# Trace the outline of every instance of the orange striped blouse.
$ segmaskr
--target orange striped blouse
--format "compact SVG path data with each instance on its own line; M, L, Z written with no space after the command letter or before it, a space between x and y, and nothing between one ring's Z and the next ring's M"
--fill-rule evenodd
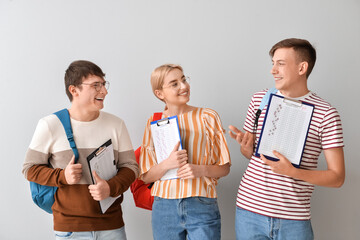
M178 116L181 140L183 148L187 150L189 163L201 165L223 165L230 162L230 155L219 115L214 110L206 108L198 108L194 110ZM175 199L199 196L204 197L213 198L217 197L216 189L217 179L206 177L191 179L183 179L159 180L155 182L152 188L151 194L162 198ZM140 158L141 175L147 172L153 166L157 164L155 151L151 135L150 124L152 121L152 116L148 120L145 130L141 149ZM167 117L163 113L163 117Z

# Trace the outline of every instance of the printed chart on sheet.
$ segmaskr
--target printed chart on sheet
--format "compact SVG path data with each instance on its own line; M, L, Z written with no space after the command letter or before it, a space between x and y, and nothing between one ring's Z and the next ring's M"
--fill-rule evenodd
M117 174L117 168L115 164L114 158L114 152L112 143L110 139L94 152L88 156L88 162L90 170L90 173L93 179L92 171L96 171L99 177L105 180L109 180ZM109 197L99 202L101 209L102 213L105 213L110 206L114 203L116 199L122 195L115 197ZM93 181L95 185L95 180L93 180Z
M180 136L177 116L173 116L173 117L162 119L151 123L151 129L152 137L154 144L157 161L159 163L168 158L175 146L179 141L181 142ZM177 169L170 169L160 180L165 180L177 178ZM179 150L182 149L181 144L180 145Z
M308 131L313 112L314 106L312 105L303 103L299 101L290 100L280 96L272 94L270 99L259 142L257 149L256 154L262 154L269 157L277 159L275 155L272 152L274 149L286 157L291 162L295 165L299 165L300 163Z

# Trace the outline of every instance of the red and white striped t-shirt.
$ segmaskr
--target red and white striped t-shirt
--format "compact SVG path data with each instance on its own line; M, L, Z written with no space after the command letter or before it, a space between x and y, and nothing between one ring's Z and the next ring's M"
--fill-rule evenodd
M242 179L238 190L237 199L237 206L250 211L267 216L286 219L299 220L307 220L311 218L310 211L310 200L314 187L312 184L283 175L272 172L269 166L265 165L262 160L253 154ZM300 168L305 169L316 169L318 158L322 150L332 148L344 146L343 141L342 127L340 117L336 109L312 92L310 92L304 96L296 99L315 105L314 113L311 120L310 127L304 150ZM254 133L254 124L255 114L260 105L261 101L267 90L254 94L251 100L244 125L246 131ZM262 128L267 106L265 106L260 115L256 132L256 136L255 147L256 147ZM281 95L279 91L277 94Z

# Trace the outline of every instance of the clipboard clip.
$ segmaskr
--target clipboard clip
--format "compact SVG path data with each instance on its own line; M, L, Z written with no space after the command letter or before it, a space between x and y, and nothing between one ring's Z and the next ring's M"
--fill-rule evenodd
M101 147L96 151L95 155L97 156L101 154L101 153L105 151L106 147L104 146L102 147Z
M157 125L158 127L163 126L170 123L170 120L167 118L163 120L159 120L157 123Z
M287 98L284 97L283 101L285 104L297 107L301 107L302 106L302 102L300 100L296 100Z

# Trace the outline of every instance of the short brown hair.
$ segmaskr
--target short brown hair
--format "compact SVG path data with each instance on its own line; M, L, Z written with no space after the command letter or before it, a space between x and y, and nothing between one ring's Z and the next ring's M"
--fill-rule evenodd
M282 48L292 48L297 54L300 61L306 61L308 64L308 69L306 75L307 79L309 77L310 73L311 73L316 61L316 52L315 48L311 45L309 41L302 39L292 38L288 38L290 39L285 39L277 43L273 46L269 52L269 54L272 58L274 55L276 50Z
M94 75L103 78L105 77L105 75L99 66L89 61L83 60L78 60L71 63L65 73L65 78L64 76L66 93L71 102L73 98L72 95L69 91L69 87L70 85L77 86L81 87L82 82L84 78L86 78L90 75Z
M171 71L175 69L177 69L183 72L183 68L179 65L173 64L164 64L154 69L151 75L151 84L154 95L157 97L155 93L155 90L159 90L162 89L164 83L164 79L168 74Z

